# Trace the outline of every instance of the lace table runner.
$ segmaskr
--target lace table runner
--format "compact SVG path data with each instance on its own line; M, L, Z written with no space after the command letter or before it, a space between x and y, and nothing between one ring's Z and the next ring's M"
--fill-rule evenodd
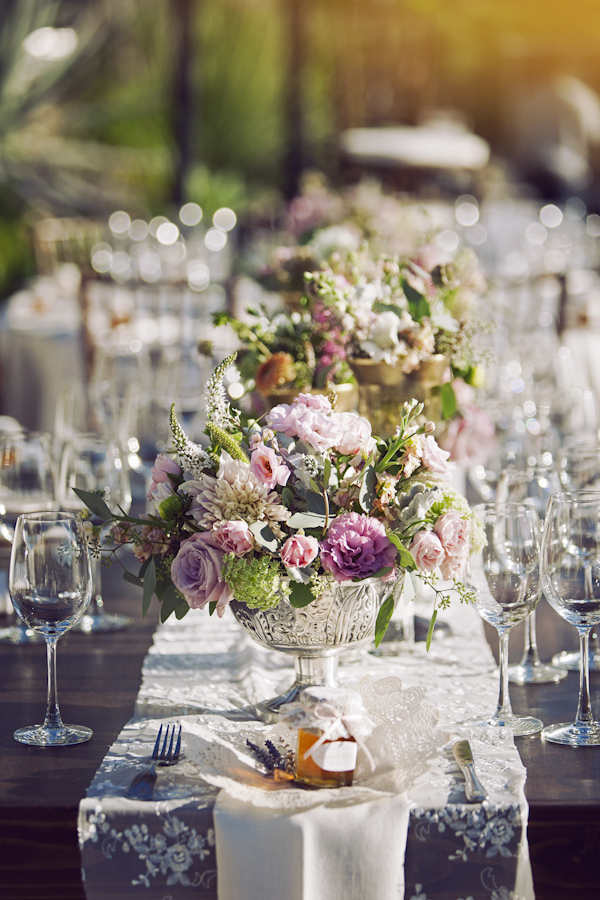
M255 788L228 771L234 758L243 770L246 737L258 743L273 728L257 722L251 705L288 687L293 677L289 657L262 649L250 640L230 616L221 621L194 610L184 620L160 626L143 668L143 679L134 716L109 751L80 806L79 831L87 900L139 897L162 900L197 897L207 900L228 898L245 872L249 883L237 900L253 898L249 878L262 879L264 900L312 899L315 893L295 893L280 881L286 873L297 891L302 883L302 852L292 853L293 841L276 825L283 807L295 801ZM388 875L387 896L418 900L533 900L533 892L526 837L527 806L523 790L526 775L513 741L495 733L483 739L454 725L476 713L495 709L499 676L477 612L458 604L439 618L449 624L426 653L424 644L404 645L399 656L378 656L361 651L341 657L340 682L360 688L380 717L390 722L394 761L392 774L357 781L358 787L306 793L305 805L315 810L307 818L299 806L284 821L301 826L306 868L311 840L324 854L323 841L331 840L330 857L346 865L339 852L352 828L359 842L364 818L364 855L375 872ZM131 801L124 796L133 777L147 762L161 721L182 722L184 759L174 768L160 770L153 803ZM466 804L463 778L452 758L451 744L458 737L470 737L481 780L490 794L484 804ZM368 868L358 858L354 875L342 872L357 893L344 893L345 900L381 900L382 894L368 893L358 876ZM239 851L263 839L274 852L246 859L230 850L240 831ZM404 807L410 813L407 841L401 821ZM348 807L333 812L332 793ZM270 877L281 886L275 893L266 892ZM217 885L217 854L222 877L220 894ZM387 838L379 842L377 827ZM229 851L224 863L224 840Z

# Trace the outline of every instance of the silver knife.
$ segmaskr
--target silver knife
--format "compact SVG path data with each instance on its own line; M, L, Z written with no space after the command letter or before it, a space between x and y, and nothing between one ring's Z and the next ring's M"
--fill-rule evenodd
M465 792L467 800L474 802L480 802L486 800L488 795L486 791L479 779L475 771L472 752L468 740L462 740L457 742L453 746L453 754L465 778Z

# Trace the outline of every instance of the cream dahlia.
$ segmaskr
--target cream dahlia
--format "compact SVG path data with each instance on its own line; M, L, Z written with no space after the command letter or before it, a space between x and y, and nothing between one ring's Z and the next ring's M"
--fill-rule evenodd
M290 515L289 510L281 504L279 494L260 482L250 469L249 463L239 460L234 460L223 450L219 469L216 477L205 474L198 480L185 482L180 488L194 499L189 513L201 529L210 530L221 522L239 520L251 524L258 521L265 521L276 535L282 534L278 523L287 521Z

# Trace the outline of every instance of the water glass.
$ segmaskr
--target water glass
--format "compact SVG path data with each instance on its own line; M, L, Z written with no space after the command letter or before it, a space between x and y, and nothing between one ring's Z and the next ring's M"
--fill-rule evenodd
M576 747L600 745L600 723L594 720L590 703L588 654L590 632L600 625L600 492L573 491L560 493L551 497L545 521L541 559L541 578L544 594L557 613L577 629L580 640L580 678L578 706L575 721L545 727L541 737L547 741Z
M515 715L512 711L508 688L508 650L510 629L523 620L533 611L540 597L539 570L540 537L538 514L534 507L507 501L507 503L480 504L473 509L484 530L485 542L483 547L473 545L466 573L466 582L474 593L476 607L482 618L497 629L500 641L500 682L498 703L495 713L485 716L478 716L461 724L468 726L508 729L515 737L534 734L543 729L543 723L535 717Z
M12 547L9 575L9 587L12 601L16 610L29 627L43 636L47 646L48 676L48 695L46 716L43 724L22 727L15 731L14 737L18 742L41 747L70 745L85 742L92 736L92 730L84 726L63 724L58 704L56 680L56 647L59 637L83 616L91 597L91 573L89 555L83 524L79 516L71 513L43 512L18 516Z

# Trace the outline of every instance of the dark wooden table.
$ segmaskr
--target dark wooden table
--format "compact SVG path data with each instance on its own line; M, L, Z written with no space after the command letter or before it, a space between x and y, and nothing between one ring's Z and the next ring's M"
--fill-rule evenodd
M132 714L140 682L142 662L157 622L155 614L142 621L139 591L122 582L117 569L104 572L104 583L109 611L125 612L135 618L135 625L122 632L92 636L70 632L58 644L58 689L63 720L92 726L95 734L89 743L63 749L36 749L17 744L11 736L18 726L41 721L45 709L46 683L45 646L0 646L0 743L2 758L0 769L0 899L5 900L84 900L76 826L78 805L108 749ZM537 900L597 900L600 896L600 748L573 749L544 743L537 737L516 739L527 771L526 793L530 805L529 840ZM514 711L537 715L547 724L574 719L577 704L578 676L572 672L561 684L510 688ZM538 642L544 659L560 649L576 649L577 634L542 601L538 613ZM600 717L600 674L591 674L592 701ZM511 658L519 658L523 633L516 630L511 642ZM497 647L495 633L489 630L490 643Z
M103 586L109 612L122 612L134 618L135 624L122 631L91 636L71 631L59 640L57 653L58 695L63 721L87 725L93 729L93 738L85 744L62 748L33 748L16 743L12 736L15 728L44 721L47 675L44 644L11 646L0 644L0 899L5 900L72 900L85 898L81 877L77 830L78 805L108 749L132 715L141 680L141 666L158 619L151 611L146 620L142 620L140 591L123 582L116 566L113 570L103 570Z

